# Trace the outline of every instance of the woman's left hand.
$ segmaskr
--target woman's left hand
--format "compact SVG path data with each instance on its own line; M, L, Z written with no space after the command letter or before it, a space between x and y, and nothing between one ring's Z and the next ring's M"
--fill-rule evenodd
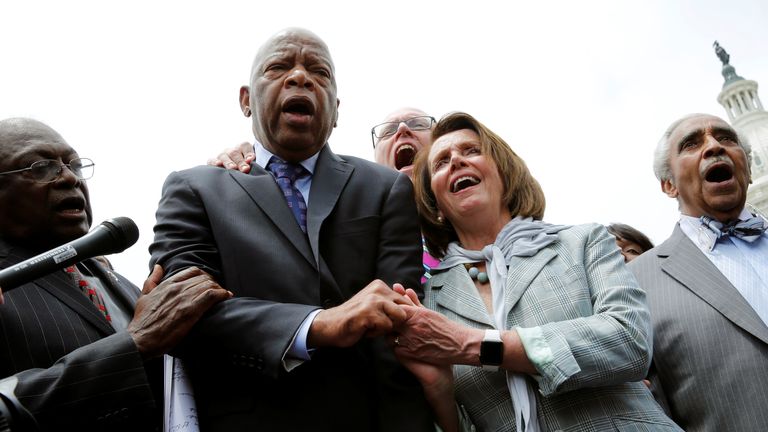
M411 359L436 365L445 366L456 364L476 364L477 360L468 359L467 353L473 351L467 348L475 342L478 348L483 336L481 330L466 327L450 320L443 315L422 306L413 290L407 290L405 296L410 291L412 295L411 300L415 306L401 305L407 316L405 322L396 329L398 336L394 338L396 355L402 359Z

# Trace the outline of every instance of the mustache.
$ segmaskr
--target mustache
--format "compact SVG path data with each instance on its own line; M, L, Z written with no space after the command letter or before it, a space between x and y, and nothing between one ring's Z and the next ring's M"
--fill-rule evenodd
M717 163L726 163L732 171L734 168L734 164L732 160L729 156L725 155L718 155L705 160L703 164L700 169L700 175L705 176L711 166Z

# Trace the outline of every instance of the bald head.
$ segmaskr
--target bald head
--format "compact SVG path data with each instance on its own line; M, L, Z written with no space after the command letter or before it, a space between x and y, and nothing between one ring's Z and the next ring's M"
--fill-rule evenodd
M298 40L302 40L306 44L310 45L326 53L334 76L335 76L334 65L327 45L319 36L309 30L298 27L290 27L281 30L274 34L261 45L256 55L252 64L251 73L249 82L253 82L254 78L258 74L262 64L268 55L274 55L274 47L283 43Z
M429 146L431 130L435 122L421 109L410 107L405 107L396 110L387 115L377 127L377 133L387 135L379 138L374 134L374 154L376 162L404 173L410 177L412 175L413 163L418 153L423 149Z
M339 101L337 97L334 65L327 46L317 35L305 29L289 28L276 33L262 45L257 54L252 69L250 85L241 87L239 95L241 109L246 117L252 116L252 129L255 137L264 148L285 161L298 162L307 159L321 150L326 143L337 121Z
M80 158L74 149L52 128L36 120L25 118L12 118L0 121L0 200L0 236L9 243L23 245L33 251L43 251L75 239L88 232L92 219L88 190L85 181L79 177L77 168L72 168L72 161Z
M16 152L18 145L25 145L29 142L53 140L64 142L63 138L53 129L47 125L39 121L28 118L11 118L0 120L0 156L4 159L11 153Z

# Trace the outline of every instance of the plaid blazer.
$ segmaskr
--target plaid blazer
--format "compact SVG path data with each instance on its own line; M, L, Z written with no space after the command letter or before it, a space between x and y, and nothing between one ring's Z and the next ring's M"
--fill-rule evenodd
M537 391L537 409L539 423L543 431L604 431L608 430L659 431L680 430L665 414L641 381L645 376L651 359L651 336L650 319L644 292L626 267L613 237L600 224L573 226L558 233L559 239L530 257L514 257L510 263L505 289L505 301L510 307L506 329L518 327L528 329L527 334L537 334L535 338L522 338L527 351L534 342L537 350L549 350L548 360L536 365L539 373L528 378ZM487 372L477 367L456 365L454 369L456 399L479 431L515 431L514 412L504 372ZM446 315L451 319L476 328L493 328L492 320L470 277L462 265L432 275L425 289L425 305Z

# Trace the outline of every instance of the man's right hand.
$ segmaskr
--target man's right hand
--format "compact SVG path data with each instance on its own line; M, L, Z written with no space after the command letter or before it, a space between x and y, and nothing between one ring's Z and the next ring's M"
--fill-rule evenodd
M228 169L237 170L247 174L251 168L250 163L255 159L255 155L253 151L253 144L248 142L242 142L239 146L226 149L215 158L207 161L208 165L223 167Z
M380 280L375 280L354 296L339 306L323 310L318 313L311 325L307 341L310 348L327 346L348 347L353 345L364 337L374 337L390 333L394 328L406 320L406 312L398 305L411 304L409 300L392 290L387 284Z
M162 355L174 348L208 309L215 304L232 297L232 293L219 286L208 274L196 268L189 268L174 275L161 283L157 284L162 276L162 269L156 265L153 272L145 283L142 296L138 299L133 318L127 328L142 356L147 359Z

